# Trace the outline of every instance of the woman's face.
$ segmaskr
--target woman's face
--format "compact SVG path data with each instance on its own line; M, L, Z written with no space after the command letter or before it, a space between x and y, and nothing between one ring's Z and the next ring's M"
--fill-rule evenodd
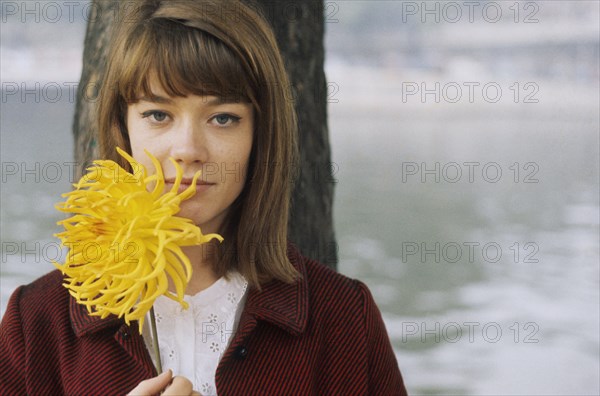
M196 171L201 170L202 174L198 180L196 194L191 198L183 202L178 216L187 217L200 227L203 233L218 232L231 205L241 192L245 184L247 169L253 141L254 117L252 106L247 103L222 103L216 96L204 96L170 97L155 80L151 80L151 88L156 98L139 98L139 102L128 105L127 116L127 124L133 157L152 171L154 168L148 156L144 152L145 148L161 162L165 176L165 188L170 191L177 171L168 157L174 158L183 170L183 180L180 191L188 187Z

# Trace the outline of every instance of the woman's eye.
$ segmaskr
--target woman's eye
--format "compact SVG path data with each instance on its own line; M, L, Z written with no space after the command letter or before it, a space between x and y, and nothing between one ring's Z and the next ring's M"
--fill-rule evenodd
M217 125L222 126L227 126L237 122L240 120L240 117L234 116L230 114L218 114L213 118Z
M165 121L168 116L165 112L153 110L142 113L143 118L150 118L151 121L160 123L161 122Z

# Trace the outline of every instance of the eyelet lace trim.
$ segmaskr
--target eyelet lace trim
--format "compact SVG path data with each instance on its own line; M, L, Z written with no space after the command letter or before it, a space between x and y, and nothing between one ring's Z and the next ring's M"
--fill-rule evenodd
M154 307L157 320L157 328L163 369L172 369L175 375L182 375L193 381L195 390L199 391L204 395L216 395L215 377L216 369L236 329L245 302L248 283L242 275L236 272L231 272L228 280L221 278L208 288L192 296L186 295L185 299L190 305L189 310L183 310L177 302L162 296L155 301ZM149 351L153 356L152 341L147 318L144 327L143 336Z

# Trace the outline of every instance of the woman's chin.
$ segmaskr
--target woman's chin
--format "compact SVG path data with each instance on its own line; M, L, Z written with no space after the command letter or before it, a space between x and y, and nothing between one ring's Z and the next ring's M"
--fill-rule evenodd
M189 219L195 224L197 225L202 222L203 218L202 220L198 215L199 209L194 207L193 203L189 202L184 202L180 204L180 210L177 214L177 216Z

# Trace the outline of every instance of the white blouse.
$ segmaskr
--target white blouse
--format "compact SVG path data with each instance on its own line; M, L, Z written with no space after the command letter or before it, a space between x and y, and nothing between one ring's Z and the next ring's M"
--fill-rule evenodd
M229 272L229 281L222 277L209 287L192 296L186 294L184 298L190 309L184 310L179 303L164 296L159 297L154 304L160 352L163 370L172 369L174 374L184 376L192 381L195 389L203 395L216 395L215 376L218 364L229 344L232 336L236 330L245 302L248 283L244 277L237 272ZM155 359L149 323L150 319L148 313L143 330L143 336L154 362Z

